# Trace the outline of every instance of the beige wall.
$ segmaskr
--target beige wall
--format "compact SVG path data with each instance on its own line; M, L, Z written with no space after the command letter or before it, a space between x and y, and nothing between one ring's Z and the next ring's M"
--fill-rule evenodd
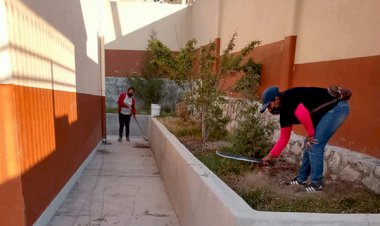
M220 8L219 0L209 0L205 1L201 0L199 1L195 1L189 8L189 20L190 38L196 38L197 42L197 46L205 45L213 41L218 37L219 16Z
M323 4L318 0L310 0L306 1L300 1L300 14L298 20L299 22L297 32L298 33L295 63L298 64L310 62L325 61L380 55L380 44L379 40L380 36L380 1L376 0L363 0L359 1L341 0L330 0L327 4Z
M186 5L171 4L149 3L130 2L122 1L110 2L106 1L102 25L103 30L105 37L105 49L128 50L145 50L147 46L147 43L153 30L157 33L156 37L160 39L164 43L171 49L175 51L185 44L188 39L187 19L188 15Z
M238 37L236 41L236 50L239 50L251 41L257 40L262 41L262 45L268 44L282 40L287 36L290 36L295 34L294 28L295 18L298 11L297 6L298 0L264 0L236 0L232 1L228 0L221 0L222 5L220 27L221 48L223 49L232 36L233 31L238 33Z

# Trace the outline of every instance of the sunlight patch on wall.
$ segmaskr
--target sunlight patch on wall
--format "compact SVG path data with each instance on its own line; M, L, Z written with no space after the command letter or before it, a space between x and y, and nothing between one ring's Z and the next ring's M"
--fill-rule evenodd
M87 57L94 61L97 65L98 61L98 43L97 36L99 24L99 10L95 10L93 9L98 9L99 5L98 5L97 1L95 1L81 0L80 3L82 11L83 19L85 26L87 40L86 41L86 49Z
M36 14L17 1L7 1L7 6L9 30L9 45L11 54L12 74L13 84L37 88L54 89L65 91L76 92L75 67L75 56L74 45L65 37Z
M17 126L14 109L12 103L14 103L13 98L13 91L10 85L0 85L0 106L6 106L0 112L0 185L9 180L14 178L18 175L20 171L19 166L19 159L17 151L17 139L16 132Z
M0 84L9 83L11 82L11 65L9 49L9 39L7 29L8 31L7 15L4 1L2 0L0 2L0 60L1 64L0 71Z
M105 43L109 43L117 38L117 30L120 30L120 35L124 36L155 22L175 13L187 7L187 5L170 4L150 3L126 2L109 2L109 6L106 6L105 15L103 23L106 23L101 27L108 28L105 33L106 38ZM116 7L112 7L111 4L115 4ZM116 18L118 18L118 21L112 21ZM113 28L112 32L108 29Z

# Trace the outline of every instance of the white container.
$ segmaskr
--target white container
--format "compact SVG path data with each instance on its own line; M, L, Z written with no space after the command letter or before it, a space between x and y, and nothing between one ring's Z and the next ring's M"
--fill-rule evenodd
M156 104L151 104L151 115L152 117L157 116L161 115L160 114L161 106Z

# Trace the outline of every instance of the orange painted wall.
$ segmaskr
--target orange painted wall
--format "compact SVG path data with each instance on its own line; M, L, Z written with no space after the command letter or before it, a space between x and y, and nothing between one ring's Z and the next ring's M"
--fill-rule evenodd
M123 77L134 74L139 74L141 70L141 62L145 54L146 50L119 50L105 49L105 75L115 77Z
M260 83L261 83L259 90L261 92L267 87L275 84L283 88L288 88L288 81L289 73L291 73L294 59L294 48L296 40L296 37L290 36L281 41L273 43L260 46L254 49L251 56L256 62L262 64L262 74ZM224 88L232 87L239 78L240 77L235 77L227 80L224 85Z
M378 114L380 107L378 99L378 92L380 85L380 56L373 56L350 59L338 60L322 62L299 64L295 65L292 86L320 86L325 87L331 84L338 84L349 87L352 91L353 95L349 102L350 104L350 114L346 121L333 137L330 143L355 150L380 158L380 118Z
M14 94L13 85L0 85L0 106L2 106L2 110L0 112L0 204L0 219L1 225L16 226L25 225L24 202L22 190L22 185L21 181L19 159L17 155L16 155L18 147L16 142L17 136L16 137L17 122L15 117Z
M18 123L18 129L21 158L22 174L21 179L25 203L26 225L32 225L48 205L87 157L101 138L101 126L102 122L101 113L101 97L92 95L27 87L15 86L16 115Z
M92 95L20 86L8 85L0 85L0 104L8 109L0 111L0 155L1 171L0 198L1 202L0 209L0 219L3 225L32 225L38 218L86 158L100 140L102 135L102 126L101 109L102 97ZM12 133L12 127L14 131L13 141L11 136L6 137L7 134ZM19 161L10 160L10 156ZM12 167L8 165L12 163L17 165ZM19 171L13 172L15 167Z

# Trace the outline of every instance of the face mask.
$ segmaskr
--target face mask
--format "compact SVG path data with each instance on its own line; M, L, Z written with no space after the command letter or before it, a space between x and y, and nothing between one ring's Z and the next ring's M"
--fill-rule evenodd
M134 95L131 93L126 94L129 96L127 97L132 97Z
M271 114L276 115L280 114L280 108L278 107L273 107L270 112Z

